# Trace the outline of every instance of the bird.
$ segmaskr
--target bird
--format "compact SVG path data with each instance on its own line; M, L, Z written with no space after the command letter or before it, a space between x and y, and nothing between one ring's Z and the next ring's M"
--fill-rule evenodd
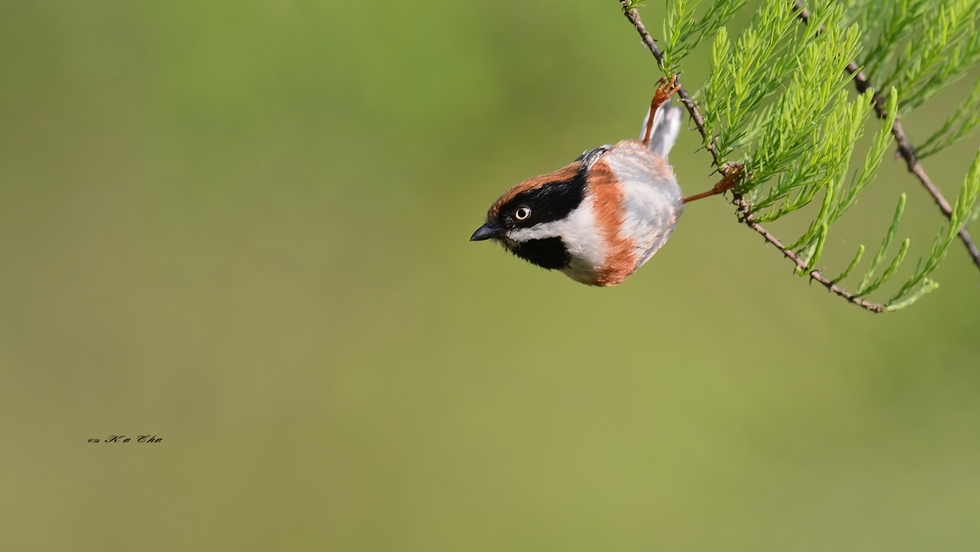
M548 270L558 270L577 282L598 287L616 286L649 260L668 240L687 202L722 193L734 185L734 180L728 176L708 192L685 198L667 158L682 126L683 110L669 99L680 89L676 75L660 80L643 123L638 141L630 139L588 150L568 165L554 172L526 180L512 187L491 205L485 223L472 234L470 241L494 240L521 259Z

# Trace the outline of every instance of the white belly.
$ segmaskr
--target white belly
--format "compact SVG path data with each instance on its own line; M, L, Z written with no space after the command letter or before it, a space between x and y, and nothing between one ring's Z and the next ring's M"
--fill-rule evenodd
M668 239L684 208L683 195L672 170L665 159L652 152L640 142L630 140L617 143L603 158L616 175L623 190L623 204L624 214L620 235L632 240L637 261L636 268L646 262Z

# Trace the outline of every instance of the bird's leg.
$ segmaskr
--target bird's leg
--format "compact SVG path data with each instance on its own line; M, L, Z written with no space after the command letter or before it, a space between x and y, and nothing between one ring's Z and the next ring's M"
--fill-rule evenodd
M676 92L680 89L680 85L676 83L677 79L677 75L673 75L669 80L665 77L661 78L659 82L658 87L652 99L649 117L643 141L644 144L648 144L651 136L653 123L656 113L660 106L664 103Z
M739 182L744 166L739 163L731 163L723 167L723 178L709 191L686 198L682 201L686 203L696 200L715 195L722 194L735 186Z

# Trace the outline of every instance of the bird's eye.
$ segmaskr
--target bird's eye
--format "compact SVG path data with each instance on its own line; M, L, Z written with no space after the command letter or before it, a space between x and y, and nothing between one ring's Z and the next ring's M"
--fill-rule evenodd
M519 220L525 220L530 216L531 212L529 208L525 207L519 207L515 212L515 218Z

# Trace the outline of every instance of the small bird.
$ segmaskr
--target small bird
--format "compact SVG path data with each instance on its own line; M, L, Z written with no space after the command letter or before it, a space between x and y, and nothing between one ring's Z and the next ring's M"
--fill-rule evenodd
M727 177L710 191L685 199L667 157L678 135L683 117L681 108L671 106L670 98L679 88L676 75L669 80L661 79L641 129L640 140L627 140L586 151L571 164L552 173L529 179L511 188L492 205L487 214L486 223L472 234L470 241L495 240L519 257L546 269L559 270L574 280L591 286L616 286L654 255L666 242L684 209L686 202L723 192L733 185Z

